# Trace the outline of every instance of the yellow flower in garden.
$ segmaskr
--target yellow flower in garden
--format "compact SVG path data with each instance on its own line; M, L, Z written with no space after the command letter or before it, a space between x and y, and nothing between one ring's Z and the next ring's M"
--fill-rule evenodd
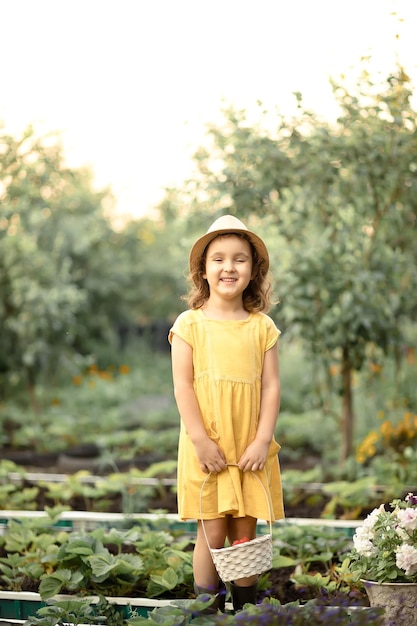
M80 375L76 375L72 377L72 381L74 385L81 385L82 381L82 377Z
M113 379L113 375L110 372L106 371L100 371L98 374L99 378L103 380L111 380Z
M329 373L332 377L336 376L340 374L340 367L338 364L334 364L329 367Z
M130 373L130 367L127 365L121 365L119 369L119 373L122 375L126 375Z
M395 436L399 439L403 437L409 438L411 433L411 437L413 437L413 430L411 424L411 413L407 412L404 415L401 421L397 425L395 429Z
M395 424L391 420L387 419L382 422L379 428L379 434L373 430L367 435L357 449L356 458L359 463L363 463L369 458L373 456L377 453L376 444L380 438L384 449L380 449L380 453L384 453L387 450L394 450L401 453L406 445L408 446L417 440L417 415L407 411L399 422ZM384 416L381 412L380 417Z
M380 429L381 435L382 435L384 439L386 444L389 444L390 441L394 430L392 424L390 420L386 420L381 424Z
M357 449L356 458L359 463L365 463L366 459L371 457L376 454L376 448L375 444L379 441L379 434L375 431L370 431L364 439Z
M414 428L415 422L414 417L411 412L406 412L403 418L403 420L407 437L411 439L412 437L413 439L416 434L415 427Z
M416 363L416 357L415 350L413 347L409 347L407 351L407 360L408 364L413 365Z
M381 373L382 369L382 367L380 364L373 362L371 362L369 366L372 373L377 374Z

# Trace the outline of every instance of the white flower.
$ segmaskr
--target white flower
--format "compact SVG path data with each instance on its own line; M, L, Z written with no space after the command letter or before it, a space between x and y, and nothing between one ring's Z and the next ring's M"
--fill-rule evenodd
M372 530L374 526L377 521L379 514L385 512L385 510L383 503L380 507L375 509L364 519L362 527L367 529L370 531Z
M353 538L354 549L351 555L352 559L351 567L353 572L362 576L366 573L369 579L381 583L393 580L397 582L417 582L417 495L409 494L404 500L394 499L390 504L390 510L386 510L384 504L373 510L364 520L362 525L357 528Z
M400 526L406 530L413 531L417 529L417 509L413 508L408 508L404 509L399 509L396 514L399 521Z
M353 538L354 547L359 554L364 556L369 557L374 555L376 551L375 547L372 542L372 533L369 528L362 526L358 527Z
M409 541L410 537L408 533L402 528L400 526L396 526L395 531L396 533L403 542L405 542Z
M417 571L417 550L413 546L406 544L402 544L396 551L396 564L399 568L404 570L407 576L415 574Z

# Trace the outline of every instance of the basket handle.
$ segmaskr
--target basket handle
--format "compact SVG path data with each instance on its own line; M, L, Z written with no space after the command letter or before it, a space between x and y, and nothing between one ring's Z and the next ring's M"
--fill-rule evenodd
M203 482L200 492L200 519L203 531L208 548L211 550L202 516L202 507L203 491L206 484L208 480L212 474L210 471ZM270 533L272 536L272 515L270 501L266 490L262 482L255 472L250 470L253 474L260 484L264 492L266 499L268 508ZM231 466L238 467L238 464L228 463L227 466Z

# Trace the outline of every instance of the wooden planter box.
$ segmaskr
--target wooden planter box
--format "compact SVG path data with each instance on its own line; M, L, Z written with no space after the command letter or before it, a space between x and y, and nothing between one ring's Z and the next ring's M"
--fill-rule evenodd
M46 602L42 600L39 594L34 592L22 592L0 591L0 617L3 619L25 620L34 615L39 608L46 606ZM107 597L109 603L117 605L124 618L128 618L131 614L131 611L135 611L138 615L147 617L148 613L155 608L170 605L173 600L127 597ZM61 594L55 597L54 600L63 600L78 597ZM98 603L99 599L98 596L90 596L87 598L93 603ZM83 600L87 599L84 595Z
M46 604L37 593L21 592L4 592L0 591L0 626L5 626L10 624L23 625L25 620L35 615L37 610ZM140 598L134 598L110 597L106 599L111 603L118 605L124 619L128 619L134 610L138 616L147 617L149 612L158 607L166 606L174 602L170 600L164 600ZM369 607L359 606L357 607L343 607L350 615L350 621L355 624L357 612L367 612L373 610ZM320 608L325 615L328 611L333 612L336 607L328 607L324 606ZM57 600L63 600L73 596L60 595L55 598ZM97 596L90 596L91 602L95 604L99 600ZM231 604L227 603L226 608L232 609ZM73 626L70 623L66 626Z

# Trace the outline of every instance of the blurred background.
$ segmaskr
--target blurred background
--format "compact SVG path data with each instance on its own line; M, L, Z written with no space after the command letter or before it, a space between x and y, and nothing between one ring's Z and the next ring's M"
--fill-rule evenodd
M270 250L277 304L270 313L281 330L282 411L276 435L281 444L286 481L360 481L362 491L383 484L393 491L417 484L416 331L417 294L416 197L417 147L415 87L417 64L414 35L417 7L412 0L321 1L190 1L30 1L0 2L3 64L0 109L0 459L32 467L42 454L49 469L69 471L79 466L67 457L82 458L81 466L97 473L153 466L160 475L174 477L179 418L173 401L167 333L175 317L183 310L188 251L193 242L219 214L234 213L264 238Z

